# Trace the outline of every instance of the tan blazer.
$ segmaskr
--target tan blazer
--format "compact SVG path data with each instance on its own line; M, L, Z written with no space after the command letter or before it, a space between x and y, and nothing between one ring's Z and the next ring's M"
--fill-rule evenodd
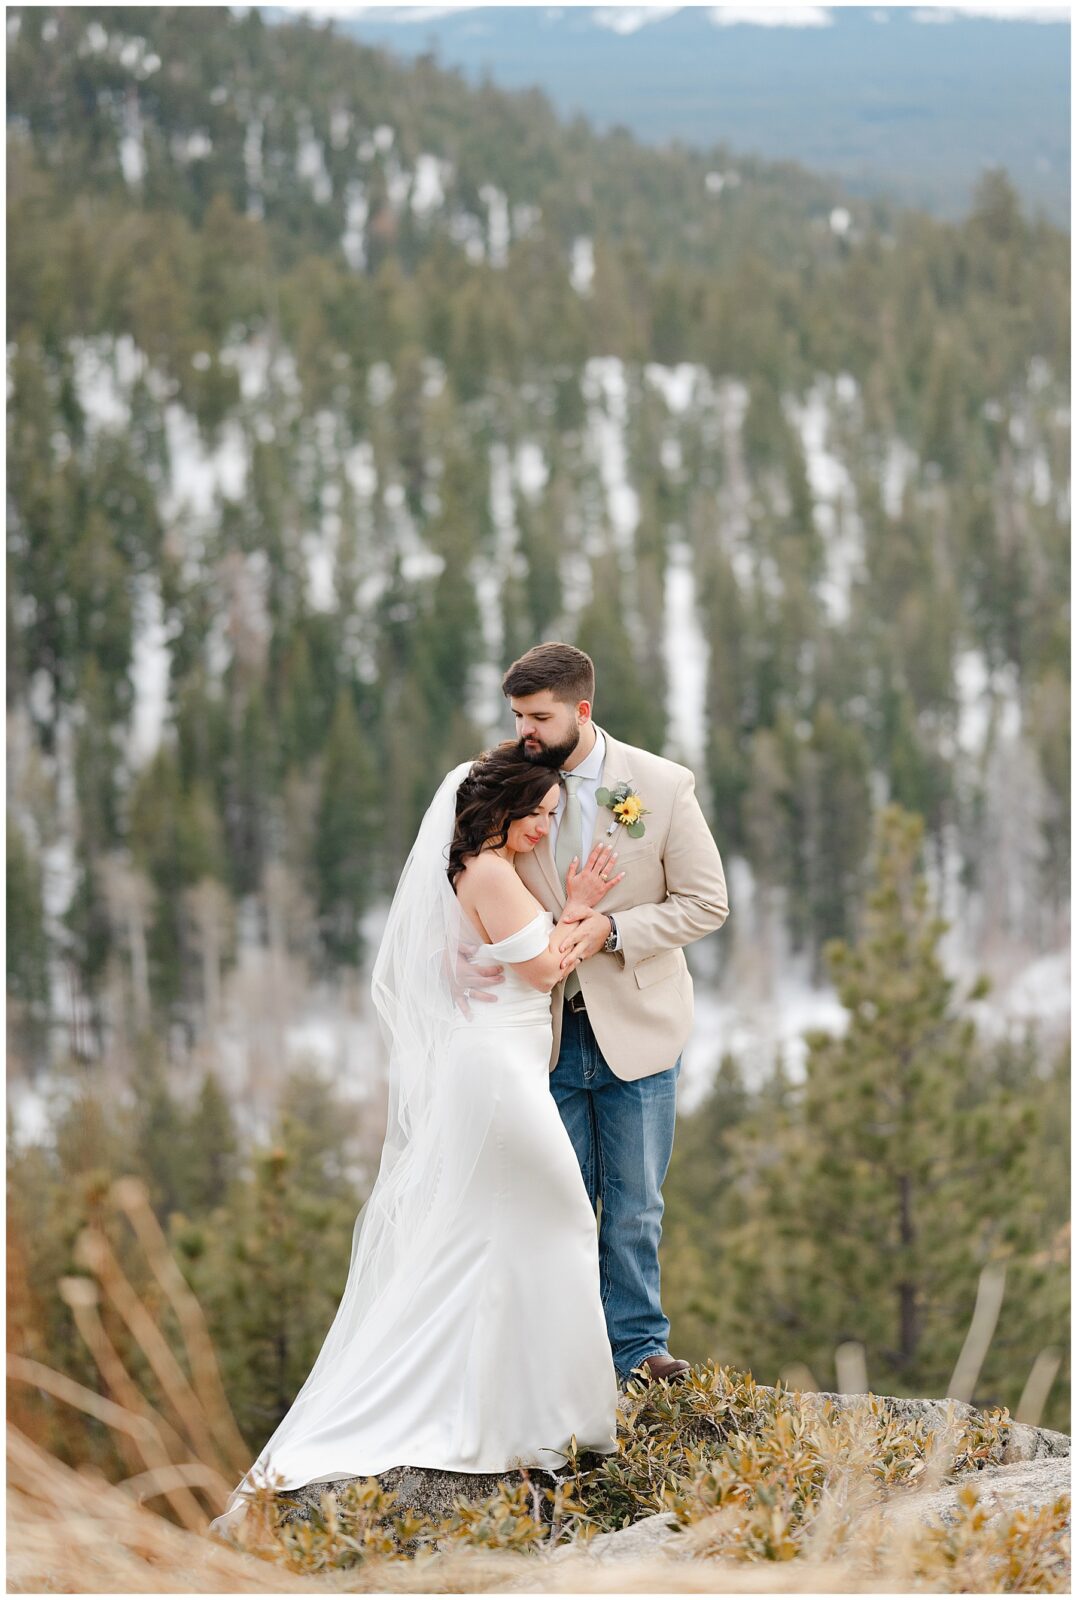
M626 875L606 896L598 909L613 912L620 932L621 950L611 955L601 951L577 968L593 1032L606 1062L619 1078L632 1081L673 1067L694 1026L693 985L682 947L720 927L729 915L725 877L720 855L695 796L695 777L688 768L617 740L601 729L607 745L600 785L610 787L627 780L649 809L643 837L633 840L620 824L611 840L619 851L616 869ZM559 916L566 901L548 834L533 852L517 855L515 864L523 883L545 908ZM560 1048L564 985L560 982L552 992L553 1040L550 1071L556 1066ZM602 839L614 816L600 805L591 846Z

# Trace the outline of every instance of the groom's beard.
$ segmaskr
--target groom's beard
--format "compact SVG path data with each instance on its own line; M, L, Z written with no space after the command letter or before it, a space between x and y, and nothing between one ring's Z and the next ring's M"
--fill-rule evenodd
M527 748L524 740L520 739L517 744L520 755L527 761L533 765L554 769L560 769L576 749L579 741L579 734L578 730L571 738L557 745L541 745L536 749Z

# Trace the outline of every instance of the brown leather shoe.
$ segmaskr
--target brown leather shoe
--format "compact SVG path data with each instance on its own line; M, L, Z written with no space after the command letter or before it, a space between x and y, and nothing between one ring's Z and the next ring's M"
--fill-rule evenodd
M633 1369L626 1379L626 1383L638 1375L649 1381L679 1377L690 1370L690 1364L686 1361L675 1358L666 1353L656 1354L646 1358Z

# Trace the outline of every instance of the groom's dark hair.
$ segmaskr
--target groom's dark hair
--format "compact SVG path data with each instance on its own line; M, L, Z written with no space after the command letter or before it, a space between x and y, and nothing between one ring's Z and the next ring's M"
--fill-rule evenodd
M502 689L505 696L534 694L548 689L560 700L573 705L583 700L594 702L595 674L593 661L586 653L567 643L553 641L539 644L528 651L510 666L502 679Z

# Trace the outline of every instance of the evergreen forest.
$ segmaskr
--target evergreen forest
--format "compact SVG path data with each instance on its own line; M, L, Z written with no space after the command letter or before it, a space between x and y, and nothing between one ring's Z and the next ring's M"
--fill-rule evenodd
M690 954L698 993L751 992L775 948L845 1009L845 1031L808 1030L794 1065L778 1051L762 1073L710 1033L711 1081L680 1121L666 1192L662 1291L674 1353L833 1390L858 1346L876 1393L947 1394L985 1272L1006 1282L974 1398L1068 1431L1068 1048L1060 1032L992 1010L991 992L1013 970L1056 971L1069 935L1069 238L1024 209L1005 171L985 170L969 214L955 223L853 197L804 169L724 149L655 148L557 116L541 93L474 87L427 56L406 64L306 16L270 25L256 8L11 6L7 23L8 1258L10 1347L95 1389L109 1385L72 1309L89 1227L106 1233L153 1317L171 1317L109 1198L114 1178L136 1173L206 1314L243 1437L256 1452L304 1379L344 1286L354 1215L376 1173L385 1109L367 980L380 922L424 808L447 768L513 731L499 685L505 666L539 639L569 639L596 659L596 720L618 737L689 764L730 880L730 925ZM123 1470L108 1428L19 1390L17 1421L64 1460ZM335 1018L330 1059L295 1042L310 1015ZM138 1376L139 1341L118 1322L107 1333Z

